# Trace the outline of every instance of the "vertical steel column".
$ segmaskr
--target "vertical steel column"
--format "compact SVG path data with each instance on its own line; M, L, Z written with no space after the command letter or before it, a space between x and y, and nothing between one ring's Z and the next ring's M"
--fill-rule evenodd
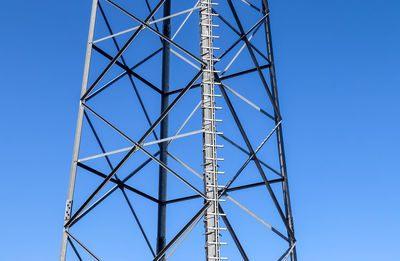
M204 219L206 246L205 244L206 256L206 260L211 261L220 260L219 221L218 186L218 180L217 176L218 172L217 165L216 125L215 114L214 74L213 37L212 29L213 25L213 19L212 4L211 0L200 0L200 34L201 56L202 60L206 65L204 68L202 76L202 113L204 134L203 135L203 165L204 186L205 194L210 204L206 211Z
M282 124L280 124L276 131L280 164L280 168L283 178L282 185L285 208L286 217L290 228L294 235L294 227L291 206L287 174L285 154L283 139L282 128ZM268 58L271 64L269 69L270 75L272 94L275 104L279 109L279 103L277 87L275 66L274 63L274 57L273 53L272 40L269 14L266 18L265 29L267 46ZM269 12L268 4L268 0L262 0L263 10L265 14ZM297 261L296 247L293 248L290 255L292 261ZM289 243L291 248L295 243L295 239L288 232ZM276 124L281 120L275 113L275 120Z
M157 254L166 246L166 206L165 202L167 199L167 170L160 165L159 170L159 194L158 198L160 202L158 204L158 215L157 238ZM161 106L161 113L165 111L169 104L169 95L166 94L169 92L170 76L170 44L166 41L162 39L162 83ZM160 144L160 161L166 165L168 165L168 142L164 142ZM160 139L168 138L168 115L160 122ZM162 32L169 40L171 36L171 24L170 19L163 20L163 27ZM171 14L171 0L165 0L163 11L163 16L166 17ZM163 256L160 260L164 260Z
M73 156L70 178L64 220L64 224L62 240L60 255L60 261L65 261L68 241L68 236L69 226L65 227L65 225L69 220L71 216L76 175L80 144L82 129L84 114L84 109L83 102L81 99L79 107L78 117L74 143ZM84 69L81 92L81 96L83 96L87 90L89 74L92 48L92 43L94 34L98 0L93 0L92 5L91 15L89 29Z

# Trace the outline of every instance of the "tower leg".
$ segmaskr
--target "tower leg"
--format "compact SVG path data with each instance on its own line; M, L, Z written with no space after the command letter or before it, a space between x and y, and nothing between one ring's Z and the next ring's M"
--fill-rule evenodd
M64 223L68 222L71 216L75 183L77 167L79 152L82 129L84 113L84 107L81 100L80 101L75 139L74 143L73 156L69 185L65 212ZM92 5L91 15L89 29L88 39L85 62L83 78L81 92L81 96L83 96L87 89L89 74L91 56L92 48L92 44L94 33L96 17L97 10L98 0L93 0ZM69 227L64 226L63 231L62 241L60 255L60 261L65 261L68 241L68 235Z
M165 202L167 199L167 170L161 166L159 168L159 192L158 215L157 238L157 254L166 246L166 206ZM162 54L162 83L161 106L161 113L169 106L169 97L168 95L170 79L170 45L166 40L162 40L163 47ZM160 161L167 165L168 157L168 142L164 142L160 144ZM168 114L160 124L160 139L168 138ZM169 40L171 33L171 28L170 19L163 20L163 33ZM165 0L163 14L165 18L171 14L171 0ZM164 261L164 257L160 260Z
M284 147L282 129L282 123L277 127L276 134L277 140L280 165L280 170L283 177L282 187L286 218L288 222L290 228L294 235L294 227L292 215L287 173L286 164L285 152ZM270 23L270 19L267 15L265 26L266 38L267 46L268 58L271 64L269 72L270 72L270 76L272 93L273 98L276 105L279 109L279 103L277 87L276 76L274 61ZM297 257L295 244L296 240L288 232L289 244L290 248L294 247L290 254L290 256L292 261L297 261ZM268 13L268 0L262 0L263 9L264 13ZM281 120L278 115L275 114L275 120L276 124Z

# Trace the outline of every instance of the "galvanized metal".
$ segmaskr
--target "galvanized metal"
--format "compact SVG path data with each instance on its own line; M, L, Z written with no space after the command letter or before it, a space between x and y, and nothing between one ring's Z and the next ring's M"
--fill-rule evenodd
M210 261L215 260L221 260L220 251L220 228L219 224L220 214L219 216L218 175L217 141L216 118L215 84L214 73L215 75L214 64L214 40L213 27L216 25L213 23L212 0L200 0L200 38L201 56L204 63L202 79L202 103L203 127L204 131L203 136L203 164L204 186L205 193L207 200L210 204L206 211L204 219L205 235L205 242L206 260Z
M70 220L72 209L74 193L78 159L79 155L80 144L82 129L84 114L84 106L80 100L79 108L77 124L75 135L72 164L67 198L66 204L66 208L64 216L64 223L60 254L59 261L65 261L68 241L68 237L69 226L65 226ZM82 82L81 95L85 94L87 89L88 83L89 74L91 57L92 47L92 43L94 35L95 25L97 10L98 0L92 0L92 8L89 28L88 39L85 61L83 78Z
M144 14L136 14L138 2L131 3L133 8L124 7L117 1L107 0L101 1L93 0L73 155L73 159L64 221L60 261L66 261L68 245L79 261L85 254L96 260L103 260L95 249L91 249L70 229L101 205L116 191L120 191L133 221L137 224L138 233L130 236L141 239L153 261L170 259L182 247L200 221L204 222L203 236L205 253L201 259L208 261L228 259L232 254L220 239L230 236L242 259L250 260L248 238L253 236L251 232L243 235L242 228L248 224L238 225L236 215L224 202L228 200L253 221L260 224L278 239L288 243L288 248L281 250L274 260L286 260L297 261L296 244L286 165L282 126L283 122L279 107L278 91L268 4L267 0L256 1L244 0L221 0L224 10L211 0L199 0L185 5L178 1L160 0L155 3L143 0L148 12ZM135 124L147 125L146 130L135 139L89 103L119 84L123 78L127 78L145 120L141 122L134 120ZM282 226L277 226L233 194L237 191L244 193L254 188L265 189L273 205L271 211L276 212ZM201 206L195 207L196 213L185 221L176 234L169 233L167 223L176 213L168 214L167 209L170 204L176 204L196 199L204 200ZM198 159L202 164L202 171L191 165L194 158L188 160L169 147L176 139L181 142L202 134L201 146L203 157ZM242 106L247 106L270 122L270 129L264 132L261 142L255 144L253 137L246 130L247 119L242 118ZM84 203L73 209L76 176L80 169L100 178L101 182L80 201ZM128 193L132 193L157 206L157 214L154 226L155 236L149 233ZM153 184L158 190L158 195L153 195L128 182L151 163L155 163L158 168L158 181ZM131 65L131 57L126 54L144 31L151 34L161 47L151 51L143 50L148 54ZM231 158L229 149L237 150L246 157L238 169L229 169L222 185L219 175L225 173L218 148L223 148L225 157ZM130 144L108 148L91 117L95 118ZM99 152L83 157L79 156L83 126L86 121ZM108 8L112 8L121 14L130 18L138 25L114 32L108 17ZM178 122L175 117L170 117L171 112L184 97L195 90L200 91L200 95L184 113L186 117ZM174 82L172 75L175 68L174 57L195 73L185 84ZM194 194L168 197L168 175L176 179ZM160 66L151 68L152 72L160 74L160 83L136 70L161 53ZM248 77L246 88L260 87L265 95L264 102L260 102L259 97L248 97L248 89L243 89L232 80L239 77ZM140 153L146 156L146 160L130 171L128 175L120 178L120 170L128 161ZM99 73L90 74L92 49L107 61L106 66ZM276 142L277 165L271 164L260 151L272 140ZM236 185L253 161L259 180L253 183ZM159 105L160 113L155 115L143 97L143 86L158 97L153 103ZM104 21L106 35L94 38L97 10ZM185 27L194 25L190 21L195 15L199 26L191 29L182 44L179 37ZM226 126L217 116L221 109L233 119L231 126ZM243 70L231 72L246 52L249 56ZM90 164L93 160L105 160L109 170L100 170ZM253 11L254 17L250 23L240 15L244 7ZM194 129L184 130L194 119L201 107L201 120ZM240 134L233 138L221 132L234 127ZM225 29L237 36L232 43L226 44ZM114 67L124 71L103 83ZM263 31L265 35L263 42L266 52L260 47L256 35ZM226 28L218 35L214 34L219 22ZM250 198L264 209L263 198ZM111 43L116 52L101 46L107 41ZM195 33L199 33L200 43L191 41ZM143 261L142 252L134 252L134 257ZM128 39L120 46L118 38L125 35ZM177 163L186 173L173 169ZM114 184L103 194L102 190L110 183ZM170 126L178 126L178 130L170 133ZM220 51L214 43L224 42ZM239 100L245 105L237 106L233 99ZM192 47L200 44L198 51L194 52ZM271 187L281 185L281 192ZM251 127L260 130L257 122ZM112 158L122 154L120 161ZM201 189L193 179L202 183ZM185 19L174 23L179 16ZM266 102L271 109L264 108Z

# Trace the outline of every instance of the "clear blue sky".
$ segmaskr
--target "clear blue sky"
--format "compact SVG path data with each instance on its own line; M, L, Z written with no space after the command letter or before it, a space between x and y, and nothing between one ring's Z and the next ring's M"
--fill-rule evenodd
M293 208L298 244L299 261L343 261L352 260L375 261L380 260L399 261L398 252L400 225L399 164L400 130L399 116L400 78L400 3L394 0L280 1L271 0L271 16L282 113L285 119L284 129ZM57 260L60 246L62 223L68 182L90 10L90 1L5 1L0 9L1 59L0 65L1 95L0 111L2 124L0 143L1 180L0 201L0 260L9 261L33 260L38 261Z

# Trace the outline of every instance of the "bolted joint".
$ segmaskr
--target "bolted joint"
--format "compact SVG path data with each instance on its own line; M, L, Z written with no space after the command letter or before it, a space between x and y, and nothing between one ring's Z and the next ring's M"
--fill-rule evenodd
M66 203L66 207L65 211L64 220L65 223L68 222L71 216L72 206L72 200L67 200Z

